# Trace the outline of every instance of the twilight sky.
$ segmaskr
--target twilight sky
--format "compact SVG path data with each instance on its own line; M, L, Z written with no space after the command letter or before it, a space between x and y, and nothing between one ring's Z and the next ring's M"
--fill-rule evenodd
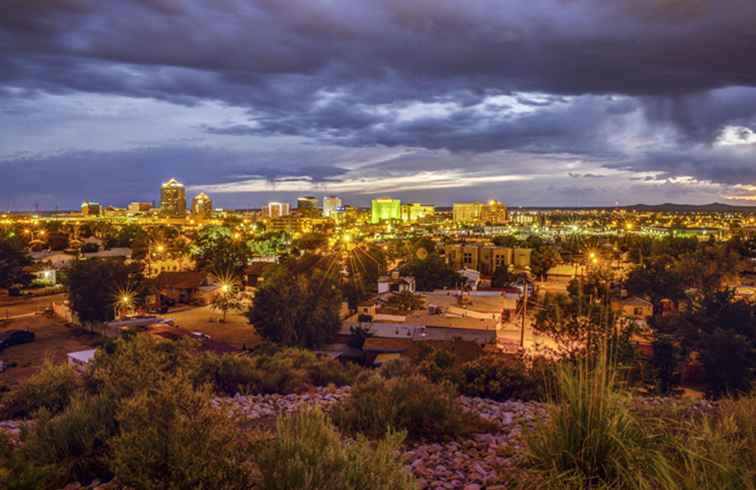
M753 204L756 199L756 1L752 0L321 0L4 0L0 17L0 209L73 208L86 198L122 207L132 200L158 200L160 182L173 176L187 184L189 196L204 189L220 207L257 207L271 199L291 199L299 194L337 194L358 205L379 194L446 205L453 200L498 198L513 205L576 206L672 202Z

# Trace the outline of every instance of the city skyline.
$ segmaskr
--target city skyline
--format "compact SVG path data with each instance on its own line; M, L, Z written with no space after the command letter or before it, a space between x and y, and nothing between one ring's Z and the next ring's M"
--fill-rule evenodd
M159 202L159 183L174 177L185 184L188 199L204 191L218 208L263 208L268 201L295 202L297 197L338 195L345 202L366 208L378 196L449 207L454 201L505 201L509 206L580 207L673 203L751 205L756 203L756 65L751 58L755 48L756 3L746 0L644 1L541 0L524 5L515 1L429 2L274 2L137 0L121 2L79 0L63 2L11 2L0 21L0 210L78 209L83 200L126 208L129 202Z

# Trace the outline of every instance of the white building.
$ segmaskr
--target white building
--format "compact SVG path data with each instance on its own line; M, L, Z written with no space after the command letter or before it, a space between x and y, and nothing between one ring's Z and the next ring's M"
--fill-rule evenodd
M342 199L336 196L324 196L323 199L323 216L328 217L334 217L342 207L343 205Z
M286 216L290 214L290 207L289 203L283 202L269 202L267 205L266 212L267 216L273 218L277 217Z

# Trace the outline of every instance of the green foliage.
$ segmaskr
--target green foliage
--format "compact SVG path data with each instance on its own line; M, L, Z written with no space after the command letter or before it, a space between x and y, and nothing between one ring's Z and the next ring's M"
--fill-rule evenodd
M719 398L726 395L736 395L750 392L752 388L756 353L752 344L746 337L724 329L716 329L715 331L704 336L700 348L701 360L704 367L707 395L713 398Z
M420 343L420 350L418 358L419 363L417 369L418 372L433 382L438 382L445 380L455 383L458 379L456 369L457 360L455 354L445 349L436 349Z
M545 244L541 246L533 249L531 255L531 271L537 278L545 279L549 270L562 262L562 259L558 248L554 246Z
M130 339L118 339L111 346L111 352L98 351L86 375L86 383L91 391L104 394L115 400L122 400L151 389L163 380L174 376L181 371L199 383L201 379L201 358L191 350L192 342L172 342L160 340L148 335L137 335Z
M256 454L256 459L261 475L261 487L270 490L400 490L417 488L417 484L397 456L404 435L391 432L373 445L360 435L351 445L343 443L338 433L320 410L316 408L310 408L278 419L275 437L260 444Z
M690 423L677 439L675 463L679 470L678 488L686 490L713 489L753 490L756 486L756 397L746 397L736 400L729 399L720 401L719 414Z
M505 356L501 354L489 354L464 364L460 368L460 377L459 382L460 390L464 395L499 400L515 399L524 400L540 399L543 395L543 381L528 371L523 359L519 357Z
M229 228L222 226L207 226L201 230L190 248L190 253L194 258L199 269L212 273L228 272L240 277L251 256L251 250L243 240L234 238L233 232Z
M359 368L344 366L334 359L324 357L320 358L310 351L291 348L270 354L259 353L252 356L238 355L206 355L203 364L203 379L213 383L218 391L230 395L238 393L295 393L314 386L324 386L331 384L342 386L352 382Z
M111 440L113 472L121 482L136 489L235 488L250 488L251 476L248 459L249 445L243 434L227 414L211 404L209 389L193 389L192 382L180 373L175 377L161 381L148 392L143 392L122 404L117 416L120 428L119 434Z
M653 353L649 363L653 370L656 392L663 395L670 394L679 382L679 367L681 360L680 350L671 337L663 335L658 335L652 344Z
M517 277L509 271L508 267L504 266L499 266L501 267L497 267L492 276L491 281L491 286L494 288L503 288L509 286Z
M68 275L69 303L81 322L88 323L105 322L113 319L117 293L118 288L138 289L142 281L142 277L135 266L126 266L123 262L110 260L89 259L74 262Z
M491 424L473 414L465 412L457 400L457 392L449 382L434 383L419 375L386 379L379 375L367 373L357 379L352 388L351 397L337 405L333 412L333 418L338 427L349 432L361 433L371 438L381 438L391 429L406 431L410 439L440 439L451 438L491 428Z
M427 258L423 259L417 258L412 258L401 266L400 273L406 276L414 276L416 281L416 288L421 291L431 291L436 289L453 288L457 286L461 281L461 277L437 254L430 254Z
M424 307L424 300L421 295L417 295L409 291L402 291L391 295L385 302L385 306L403 312L409 312L421 309Z
M66 363L54 364L48 358L43 365L40 371L33 375L11 393L2 406L2 417L10 419L30 415L34 412L43 408L54 414L64 410L80 385L76 371Z
M0 287L7 288L19 283L23 285L28 285L33 277L22 269L31 264L31 259L27 254L24 248L23 242L17 237L7 238L3 236L0 240Z
M576 489L597 488L640 489L675 488L674 471L661 449L661 441L654 427L640 422L630 411L626 398L616 389L617 381L614 368L604 360L606 356L600 356L599 361L583 360L574 365L562 364L557 373L557 379L550 416L533 431L526 435L527 448L526 463L531 472L524 487L541 488L571 488Z
M60 488L72 481L88 482L96 478L110 475L106 455L106 444L108 439L115 432L114 405L111 400L101 397L74 398L62 414L54 415L45 409L41 410L30 430L24 438L23 454L26 461L40 468L47 475L45 487Z
M316 268L308 274L303 273L291 274L282 272L272 277L257 291L248 317L258 334L269 340L287 345L297 345L307 347L316 347L328 342L338 333L341 324L340 311L342 296L335 277Z

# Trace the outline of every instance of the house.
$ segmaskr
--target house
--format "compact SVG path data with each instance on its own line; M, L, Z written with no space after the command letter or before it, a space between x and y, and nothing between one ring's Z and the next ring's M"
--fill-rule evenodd
M653 304L648 300L635 296L631 296L626 298L612 300L611 304L614 311L621 314L623 316L637 319L644 320L653 315Z
M414 276L400 276L397 271L390 276L384 276L379 278L378 283L378 293L381 294L392 292L396 293L409 291L410 292L415 293L416 289L416 282Z
M195 300L201 287L207 286L207 276L204 272L190 271L163 271L155 278L155 286L161 298L168 298L179 303L190 303Z

